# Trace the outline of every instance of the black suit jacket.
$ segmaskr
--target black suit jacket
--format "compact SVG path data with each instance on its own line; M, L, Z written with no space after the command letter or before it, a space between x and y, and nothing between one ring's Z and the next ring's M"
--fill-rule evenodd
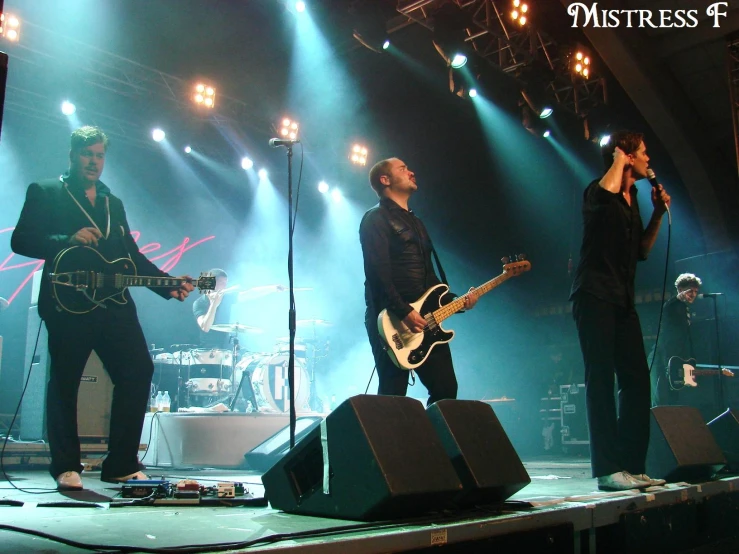
M83 191L58 178L36 182L29 185L19 220L11 238L11 248L17 254L45 260L43 272L46 276L51 263L59 252L70 246L69 238L82 228L93 226L91 222L70 195L70 192L95 220L102 232L106 233L107 221L103 207L107 196L110 210L110 235L108 239L99 241L98 250L104 257L110 260L129 255L137 266L139 275L156 276L168 276L140 252L131 234L122 201L110 193L110 189L98 180L97 187L96 209L92 208ZM58 311L51 293L51 283L44 277L41 284L38 305L40 315L44 320ZM111 303L113 309L136 310L128 291L125 292L129 303L122 306ZM151 289L168 300L171 289Z

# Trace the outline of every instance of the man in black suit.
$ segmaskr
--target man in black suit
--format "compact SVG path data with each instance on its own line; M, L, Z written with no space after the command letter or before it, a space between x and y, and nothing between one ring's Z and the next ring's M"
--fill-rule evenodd
M45 260L44 275L39 296L38 310L47 327L49 353L51 362L47 396L47 426L51 460L50 472L60 490L82 489L79 438L77 434L77 399L80 380L91 350L98 354L114 384L108 455L103 463L101 479L109 483L148 478L139 469L137 453L154 368L132 298L125 291L126 305L109 302L87 313L73 314L62 309L55 301L48 273L57 254L72 246L94 247L107 260L130 256L140 276L169 276L160 270L140 252L131 234L123 204L99 178L104 168L108 141L107 137L99 128L86 126L72 132L69 171L58 178L41 181L29 185L24 206L11 239L11 249L21 255ZM194 288L186 281L181 287L169 289L151 289L165 298L176 298L182 302Z

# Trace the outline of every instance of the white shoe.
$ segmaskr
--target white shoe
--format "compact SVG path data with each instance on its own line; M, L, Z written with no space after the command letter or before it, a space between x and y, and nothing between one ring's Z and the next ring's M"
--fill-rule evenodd
M61 474L56 477L57 489L61 491L66 490L82 490L83 486L79 472L69 471Z
M618 491L645 488L650 486L650 482L638 479L626 471L622 471L611 474L612 475L601 476L597 478L599 490Z
M644 474L637 474L632 476L637 480L644 481L650 483L650 486L661 486L666 484L666 480L662 479L654 479L643 473Z

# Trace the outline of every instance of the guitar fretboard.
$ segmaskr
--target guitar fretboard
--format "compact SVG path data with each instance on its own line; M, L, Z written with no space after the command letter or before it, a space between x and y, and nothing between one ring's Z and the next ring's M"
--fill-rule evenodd
M513 274L505 272L500 275L483 284L469 292L457 298L451 302L434 311L432 314L436 322L439 323L454 314L458 312L464 308L465 299L469 296L480 297L510 278Z
M182 278L166 277L133 276L121 274L108 275L99 273L95 275L96 287L112 287L118 289L129 287L142 286L155 288L160 287L169 288L178 287L186 280Z

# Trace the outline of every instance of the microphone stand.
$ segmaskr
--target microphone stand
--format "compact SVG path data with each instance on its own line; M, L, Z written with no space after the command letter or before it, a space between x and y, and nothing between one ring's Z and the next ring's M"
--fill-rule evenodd
M718 402L719 410L723 411L726 407L724 400L724 382L723 378L721 354L720 337L720 329L717 302L717 296L708 296L714 301L714 317L716 332L717 361L718 379Z
M294 448L295 442L296 418L296 412L294 399L295 395L295 351L296 317L294 290L293 249L293 229L294 223L293 219L292 178L292 159L293 153L292 144L285 144L287 152L288 172L288 275L289 301L289 311L288 315L289 323L289 347L288 370L289 403L290 411L289 415L290 431L290 449Z

